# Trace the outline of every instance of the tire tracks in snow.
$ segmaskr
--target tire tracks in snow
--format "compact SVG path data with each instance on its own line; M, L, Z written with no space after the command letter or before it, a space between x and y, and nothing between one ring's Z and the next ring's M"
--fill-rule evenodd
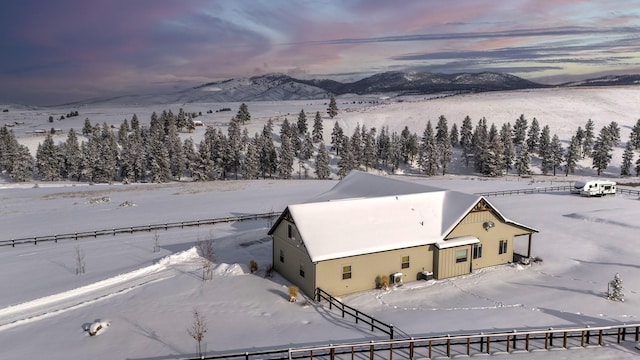
M43 319L92 304L116 296L121 295L146 285L172 278L178 273L175 266L180 264L189 263L193 258L198 256L196 250L193 248L184 252L169 256L152 265L136 270L74 289L36 299L19 304L10 306L0 309L0 332L23 324Z

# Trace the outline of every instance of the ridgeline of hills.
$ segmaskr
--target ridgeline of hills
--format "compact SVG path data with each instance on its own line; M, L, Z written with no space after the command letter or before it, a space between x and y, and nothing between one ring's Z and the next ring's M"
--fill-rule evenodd
M203 84L192 88L163 94L145 95L132 95L83 101L76 104L103 103L129 103L144 104L214 102L237 102L326 99L333 95L338 96L348 94L365 95L378 94L411 95L447 93L461 93L514 90L554 87L530 81L513 75L493 72L471 73L441 74L421 72L405 72L395 71L381 73L353 82L342 82L325 79L301 80L282 74L269 74L247 78L237 78ZM634 85L640 84L640 75L618 75L561 84L556 87L601 86Z

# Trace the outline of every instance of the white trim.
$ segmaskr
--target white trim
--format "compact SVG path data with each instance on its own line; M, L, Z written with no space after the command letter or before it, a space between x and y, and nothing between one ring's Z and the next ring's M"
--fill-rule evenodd
M469 236L463 236L446 240L440 241L435 244L437 248L441 249L445 249L455 247L469 245L473 244L480 243L479 239L477 237Z

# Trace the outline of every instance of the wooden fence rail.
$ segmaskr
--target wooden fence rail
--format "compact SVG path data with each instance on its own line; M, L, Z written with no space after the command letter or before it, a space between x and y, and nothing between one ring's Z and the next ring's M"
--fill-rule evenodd
M29 237L6 240L0 240L0 246L8 246L15 247L16 245L31 244L36 245L41 242L57 242L63 240L77 240L83 238L95 237L107 235L115 235L123 233L131 233L144 231L149 232L155 230L167 230L171 228L180 228L231 222L261 219L267 219L275 217L280 213L272 212L267 213L254 214L207 219L190 220L185 221L155 224L141 225L98 230L40 236Z
M476 193L476 195L487 196L485 197L505 196L527 194L532 194L553 192L570 191L573 186L565 185L563 186L545 187L535 188L521 189L517 189ZM640 190L626 188L618 186L616 189L617 193L635 195L640 197Z
M294 348L256 352L244 352L207 356L203 359L293 359L321 359L336 360L357 358L374 360L375 358L394 359L418 359L439 357L450 358L462 356L470 356L553 350L558 349L585 348L604 345L606 341L614 341L618 344L625 341L639 342L640 338L640 324L623 324L614 326L569 328L536 330L514 330L510 332L496 332L473 334L462 334L431 337L376 341L357 343Z

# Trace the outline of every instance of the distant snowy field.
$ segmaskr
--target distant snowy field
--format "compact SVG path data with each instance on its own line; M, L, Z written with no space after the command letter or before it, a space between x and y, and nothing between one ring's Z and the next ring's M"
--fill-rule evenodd
M210 354L371 340L385 337L306 299L290 305L286 295L287 282L280 277L263 278L272 256L267 232L269 221L251 221L212 226L94 238L0 248L0 344L3 358L100 359L169 359L195 356L196 343L186 332L192 322L192 310L197 309L207 318L206 353ZM486 269L455 279L412 283L387 291L369 291L344 297L344 302L416 336L519 329L640 323L640 248L636 246L640 203L637 197L619 194L613 197L587 198L561 193L488 198L508 217L541 230L533 237L533 253L545 261L528 267L509 265ZM337 181L295 180L259 180L191 183L113 185L55 184L24 184L0 183L0 241L14 238L283 210L287 204L302 202L330 189ZM617 88L531 91L469 95L424 101L414 97L401 103L355 104L344 98L338 104L344 111L337 117L349 135L357 123L400 130L405 125L420 134L428 118L435 122L440 114L459 124L467 113L475 122L483 115L490 122L513 121L522 113L547 125L565 141L591 117L597 129L615 120L621 125L623 142L628 139L630 128L640 116L640 88ZM403 179L462 191L475 192L540 187L571 183L577 176L485 179L468 173L431 178L398 175ZM118 108L111 106L80 109L80 117L56 122L52 126L81 128L85 115L95 122L117 125L135 112L145 122L151 112L169 108L176 112L180 105ZM514 355L513 359L612 359L632 359L640 354L631 341L617 347L610 339L606 347ZM37 139L27 131L50 128L48 114L63 113L76 109L12 109L0 116L0 123L25 122L13 128L23 141L37 147ZM247 104L253 117L250 132L259 131L268 117L285 116L294 121L302 108L307 114L325 110L322 101ZM200 259L193 247L198 240L213 239L216 255L213 281L201 281ZM220 126L237 112L237 104L186 104L186 111L203 111L229 106L234 111L203 116L200 120ZM615 273L619 273L624 283L625 303L608 301L603 295ZM85 274L76 277L76 251L84 253ZM85 330L97 321L110 325L92 338ZM620 161L614 159L605 176L616 178ZM253 259L259 264L258 274L250 274L248 263ZM325 120L326 140L335 120ZM579 175L594 176L587 163ZM160 252L153 252L154 236L158 237ZM108 202L92 203L91 199L106 197Z

